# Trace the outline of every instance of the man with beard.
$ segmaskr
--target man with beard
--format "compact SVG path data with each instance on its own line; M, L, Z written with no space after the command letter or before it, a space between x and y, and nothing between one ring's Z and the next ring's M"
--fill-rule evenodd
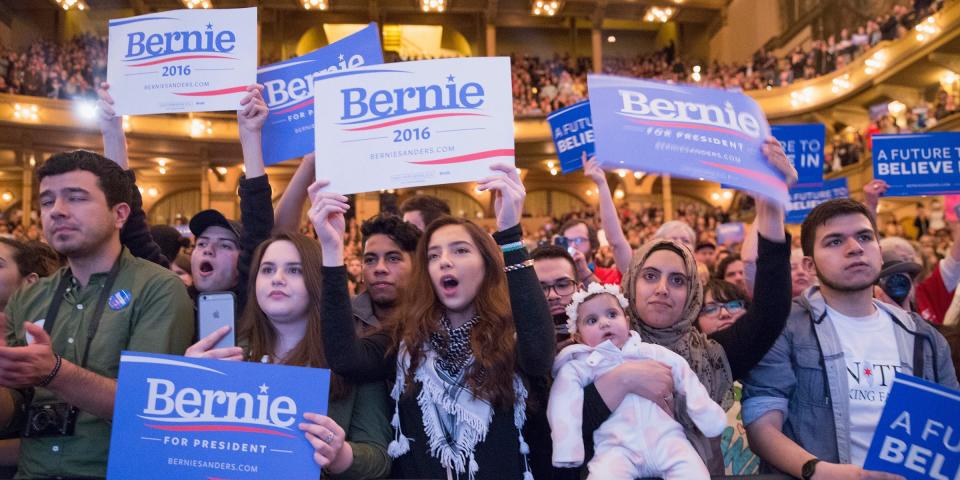
M816 272L821 286L808 288L794 303L787 325L770 351L743 382L743 417L751 448L764 460L764 465L802 479L900 478L886 473L862 470L865 458L895 372L902 371L957 390L959 386L945 338L926 323L915 319L899 307L874 300L873 289L881 270L881 252L874 219L864 205L849 199L836 199L816 206L802 224L801 241L807 269Z
M353 298L352 303L353 314L362 331L374 328L393 314L402 289L407 285L412 265L412 257L421 234L416 226L390 214L380 214L362 222L361 231L363 241L362 270L361 274L367 290Z
M7 306L6 346L0 348L0 425L10 432L26 425L21 442L17 478L104 478L106 470L121 350L181 355L190 343L194 330L191 302L179 278L170 271L132 255L120 242L120 231L130 214L129 180L120 166L93 152L77 151L52 155L38 170L41 221L47 242L67 259L67 266L14 294Z
M572 296L576 291L580 284L577 278L576 265L573 258L564 248L553 245L546 245L537 248L531 254L534 264L534 268L547 301L554 321L559 352L563 343L570 336L567 330L567 317L565 307L571 302Z

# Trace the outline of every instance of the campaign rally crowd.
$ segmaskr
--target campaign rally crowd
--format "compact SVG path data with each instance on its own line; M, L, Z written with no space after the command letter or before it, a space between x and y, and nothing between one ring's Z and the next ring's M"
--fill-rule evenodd
M909 218L880 211L881 197L897 195L897 181L871 180L852 198L835 198L811 207L799 228L787 227L789 187L798 187L800 174L780 141L768 136L763 111L688 102L679 112L713 109L730 124L697 118L703 132L734 132L756 169L718 163L778 195L776 199L743 187L725 208L683 201L620 203L601 158L583 153L579 165L598 203L534 225L525 215L526 187L514 163L492 163L474 188L491 195L493 228L456 216L441 198L418 194L369 218L355 218L353 200L335 189L343 160L326 150L354 140L324 143L321 119L311 119L310 146L275 204L264 149L275 145L262 83L233 88L244 175L239 179L239 219L209 208L186 220L189 236L169 225L150 225L128 149L120 99L134 91L106 81L107 50L104 40L84 35L62 46L40 42L21 53L0 50L0 91L57 98L95 97L102 151L73 150L54 153L36 164L37 224L4 218L0 229L0 479L113 479L117 450L117 441L128 382L119 372L130 358L158 369L174 364L224 375L208 365L331 374L322 391L324 412L288 410L296 420L276 431L278 397L269 405L266 378L257 397L245 392L170 387L162 399L172 417L159 419L154 378L149 408L135 415L162 432L244 432L296 439L302 462L326 479L699 479L739 476L815 479L900 479L870 467L890 391L907 375L933 392L960 390L960 225L944 197L918 204ZM704 85L754 90L833 72L882 40L895 39L940 3L917 0L848 33L777 59L760 50L749 65L704 67ZM513 112L543 114L586 98L586 59L518 57L507 59L472 59L503 67L495 81L513 77ZM335 134L427 119L472 116L470 122L501 121L495 114L436 111L481 106L485 77L459 87L450 73L444 85L396 89L398 114L432 112L418 118L359 120ZM918 106L904 126L885 113L865 132L842 132L825 151L831 171L861 161L877 134L924 130L930 117ZM671 48L634 59L608 61L607 74L699 83ZM951 479L960 476L956 459L929 450L886 443L886 456ZM663 155L657 173L680 174L662 163L695 163L704 150L667 151L651 148L640 155ZM930 420L923 428L953 453L958 448L954 427ZM264 446L206 439L202 448L265 453ZM457 149L458 157L394 163L419 176L408 164L448 165L476 160ZM390 70L361 69L329 76L358 84ZM515 157L512 126L501 122L510 146L479 158ZM235 315L204 314L211 298L225 298ZM488 98L511 118L511 93L502 81L502 95ZM371 94L370 112L388 103L388 90ZM420 90L419 110L404 110L404 99ZM308 99L323 111L320 80ZM193 460L164 458L173 473ZM594 87L591 107L600 110L601 87ZM712 95L743 95L716 89L693 89ZM229 414L219 418L209 412L223 403ZM253 76L256 54L245 58ZM199 417L219 425L194 425ZM437 94L428 109L426 91ZM247 414L239 418L241 394Z
M887 185L876 181L865 187L866 204L843 198L820 204L805 219L798 238L786 233L783 207L757 195L735 211L754 218L743 239L719 244L715 228L732 214L684 203L669 222L661 206L618 207L596 158L584 161L584 174L598 186L599 208L573 213L536 231L521 230L525 188L513 166L497 165L478 187L496 193L496 231L492 235L469 220L452 216L443 200L423 195L408 199L397 214L384 212L361 222L358 252L348 252L347 197L323 189L312 154L305 157L274 210L261 152L261 131L268 111L259 86L250 86L237 115L246 174L239 185L240 219L230 219L214 209L200 212L188 221L195 242L181 254L186 242L147 224L120 119L115 116L108 84L98 90L104 154L78 150L55 154L38 167L41 238L0 238L0 305L5 306L4 347L0 347L0 423L7 426L0 457L21 478L97 478L105 475L120 350L326 368L333 372L327 415L307 414L299 425L325 475L335 478L705 478L710 475L780 472L803 478L898 478L861 468L894 370L903 371L955 389L960 299L960 226L919 208L914 230L877 224L877 203ZM232 292L236 304L236 347L214 348L229 326L197 339L194 304L207 292ZM771 139L762 148L768 162L791 182L798 178L779 143ZM877 382L845 380L849 356L880 371ZM123 286L134 307L107 295L114 284ZM301 211L308 202L309 236L301 233Z

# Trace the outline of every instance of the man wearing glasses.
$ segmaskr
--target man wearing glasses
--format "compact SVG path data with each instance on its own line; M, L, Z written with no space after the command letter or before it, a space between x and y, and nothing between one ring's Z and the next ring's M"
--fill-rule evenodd
M578 280L576 265L568 251L561 247L553 245L547 245L535 249L531 254L534 264L534 268L554 320L558 345L568 339L566 307L571 301L573 295L580 284Z
M603 284L614 284L619 285L621 281L621 273L615 266L607 268L595 265L595 253L600 248L600 244L596 229L579 219L572 219L565 223L559 231L562 237L566 239L566 245L571 249L570 254L575 263L577 273L582 284L597 282Z

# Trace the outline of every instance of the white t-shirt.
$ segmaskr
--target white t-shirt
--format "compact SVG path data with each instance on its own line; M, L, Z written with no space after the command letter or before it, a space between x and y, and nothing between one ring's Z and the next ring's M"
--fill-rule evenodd
M827 312L838 334L847 367L847 378L850 413L849 417L851 462L862 467L896 371L901 369L899 352L895 335L893 320L888 313L879 308L871 315L864 317L848 317L827 306Z

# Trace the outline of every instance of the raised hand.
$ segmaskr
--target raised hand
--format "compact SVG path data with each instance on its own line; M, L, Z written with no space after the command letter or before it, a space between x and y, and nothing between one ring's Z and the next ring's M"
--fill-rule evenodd
M318 237L323 253L323 266L335 266L343 264L343 246L345 230L345 213L349 208L347 197L336 193L320 191L329 184L327 180L317 180L308 189L308 194L311 200L311 207L308 211L308 217L313 225ZM339 252L339 261L335 258Z
M779 141L772 137L768 137L762 146L762 150L767 159L768 163L783 174L785 178L787 186L791 186L797 183L798 177L798 173L787 157Z
M583 171L584 175L591 179L596 185L600 186L607 183L606 174L601 168L595 156L588 159L586 152L582 152Z
M97 115L98 125L102 134L122 134L122 117L116 115L113 99L109 92L110 86L108 82L102 82L96 91L98 96L97 107Z
M240 102L241 107L237 115L239 127L241 135L245 133L260 133L269 113L269 110L262 96L263 85L257 84L247 86L247 93Z
M230 332L231 326L223 326L218 329L189 347L183 355L187 357L204 358L208 358L232 361L243 361L243 350L239 347L213 348L220 340Z
M503 231L518 224L522 215L524 201L526 193L524 186L515 167L507 164L499 163L490 166L491 170L502 173L502 175L495 175L484 179L478 182L478 191L492 190L495 196L494 205L498 230Z

